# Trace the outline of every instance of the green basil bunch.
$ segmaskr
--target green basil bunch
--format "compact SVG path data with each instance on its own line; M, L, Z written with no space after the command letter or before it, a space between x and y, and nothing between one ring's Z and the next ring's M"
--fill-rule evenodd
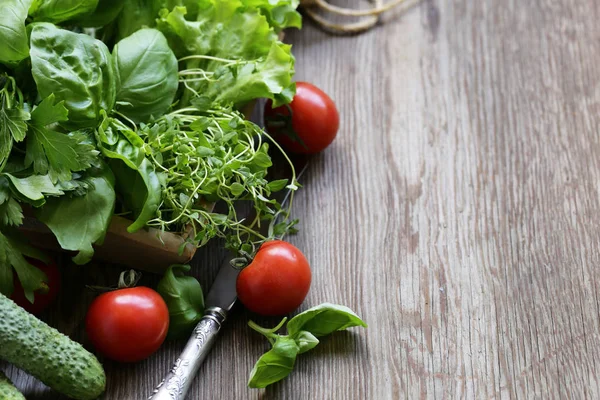
M272 345L272 349L260 357L251 372L248 384L250 388L263 388L288 376L293 369L297 355L308 351L316 347L319 342L318 338L334 332L357 326L367 327L366 323L350 309L344 306L327 303L323 303L293 317L287 324L287 335L279 335L275 333L283 326L287 318L283 319L278 326L272 329L262 328L250 320L249 326L266 337Z

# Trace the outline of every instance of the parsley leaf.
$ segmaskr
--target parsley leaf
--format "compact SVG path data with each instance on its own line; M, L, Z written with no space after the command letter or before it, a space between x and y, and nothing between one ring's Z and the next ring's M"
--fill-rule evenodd
M94 253L93 244L102 244L113 214L115 205L114 176L108 167L104 166L100 169L92 168L87 173L86 180L90 182L87 192L84 196L77 196L48 199L47 203L37 211L37 218L51 229L62 248L67 250L80 252L72 259L75 263L81 265L90 261Z
M36 258L43 259L43 257L39 252L9 235L4 231L0 231L0 292L8 296L11 294L14 288L12 267L15 270L23 288L26 298L33 303L34 299L34 292L44 287L44 282L47 278L45 274L40 270L27 262L24 255Z
M45 99L31 112L30 131L27 137L27 147L25 159L25 166L33 165L34 172L41 175L49 174L52 182L72 180L72 172L85 170L91 166L91 162L98 153L92 144L87 143L84 135L75 134L69 135L51 129L53 124L68 121L68 111L64 106L63 101L54 104L55 96L52 94Z
M15 226L20 226L23 222L23 211L19 203L15 199L11 197L7 201L0 205L0 225Z
M7 179L0 178L0 226L18 226L22 224L23 220L23 215L21 206L11 195L11 191Z
M7 173L3 174L8 178L13 195L21 201L26 202L36 207L42 206L45 202L45 195L60 196L64 194L62 188L53 183L48 175L30 175L23 178L19 178Z
M0 77L0 82L4 82L4 86L0 91L0 171L2 170L10 154L13 145L13 141L19 142L24 140L26 135L27 127L26 121L30 120L30 115L23 107L22 96L13 78L5 75Z

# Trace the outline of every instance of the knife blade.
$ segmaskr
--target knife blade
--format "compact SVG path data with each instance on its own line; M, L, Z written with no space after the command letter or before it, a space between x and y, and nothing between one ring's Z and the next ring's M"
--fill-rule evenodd
M156 388L148 400L184 400L190 387L202 363L208 355L229 312L237 300L236 287L236 281L240 270L230 265L233 255L229 255L222 263L205 301L206 307L205 314L197 325L180 356L175 362L166 377ZM301 168L296 179L300 178L308 167L308 161L304 158L298 163ZM293 191L289 190L282 192L286 195L281 202L282 208L286 205ZM264 226L260 228L263 234L268 227ZM253 221L252 217L248 215L245 221Z

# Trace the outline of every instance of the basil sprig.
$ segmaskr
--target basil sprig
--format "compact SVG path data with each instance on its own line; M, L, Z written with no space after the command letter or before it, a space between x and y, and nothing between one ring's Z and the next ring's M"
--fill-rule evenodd
M350 309L344 306L328 303L324 303L293 317L287 324L287 335L280 335L275 332L282 328L288 318L284 318L275 328L269 329L261 327L250 320L248 324L251 328L265 336L272 345L272 349L261 356L250 373L248 384L249 388L263 388L284 378L290 374L294 366L297 355L308 351L316 347L319 342L318 338L329 334L333 332L357 326L367 327L366 323Z
M157 286L157 290L164 300L169 311L170 321L167 339L176 339L188 337L196 325L202 317L205 307L203 293L200 283L192 276L186 275L192 268L188 265L172 265L167 270Z

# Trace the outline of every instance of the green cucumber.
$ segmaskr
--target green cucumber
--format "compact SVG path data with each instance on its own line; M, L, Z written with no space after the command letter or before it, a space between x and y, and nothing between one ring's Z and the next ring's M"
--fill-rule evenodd
M92 400L97 398L104 392L106 379L103 368L95 356L87 351L80 344L75 342L30 314L0 293L0 357L34 376L53 389L77 400Z
M5 375L0 371L0 399L5 400L26 400L25 398Z

